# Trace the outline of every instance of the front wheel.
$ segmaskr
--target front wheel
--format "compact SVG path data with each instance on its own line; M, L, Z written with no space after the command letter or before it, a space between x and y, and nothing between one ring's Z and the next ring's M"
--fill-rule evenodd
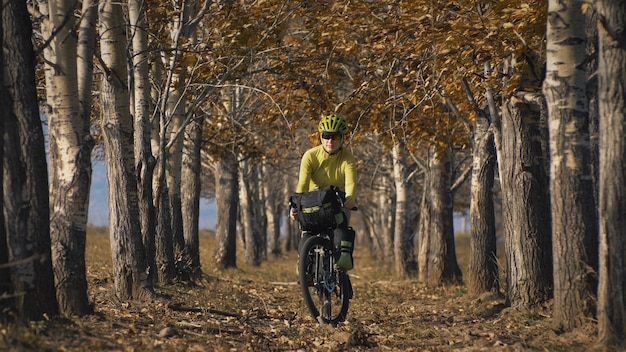
M334 270L335 259L333 243L328 239L315 236L308 239L301 248L299 263L299 280L304 300L313 318L322 323L336 324L346 319L350 299L352 294L348 274L342 270Z

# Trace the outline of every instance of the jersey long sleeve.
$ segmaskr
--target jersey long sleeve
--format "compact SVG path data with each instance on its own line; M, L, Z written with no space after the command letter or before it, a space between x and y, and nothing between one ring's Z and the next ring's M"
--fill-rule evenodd
M325 151L322 145L309 149L302 157L299 174L299 179L296 192L301 193L311 191L316 187L322 188L333 185L339 188L346 193L346 197L353 199L356 195L356 183L357 179L356 164L356 160L352 153L347 149L343 148L334 154L330 154Z

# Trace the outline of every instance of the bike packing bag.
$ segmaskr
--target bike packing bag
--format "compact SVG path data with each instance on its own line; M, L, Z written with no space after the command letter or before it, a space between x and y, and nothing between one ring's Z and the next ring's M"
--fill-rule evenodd
M330 186L309 192L301 193L295 193L291 198L291 202L297 210L301 230L316 233L330 229L334 229L343 222L343 218L339 196L343 192L334 186Z
M346 227L334 229L334 236L333 243L336 251L339 252L341 251L341 242L343 241L350 242L352 245L350 249L350 254L352 255L354 248L356 236L354 229L350 226Z

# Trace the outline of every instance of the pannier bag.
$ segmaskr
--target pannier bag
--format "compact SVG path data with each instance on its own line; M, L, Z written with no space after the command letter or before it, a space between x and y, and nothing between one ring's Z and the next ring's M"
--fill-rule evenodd
M340 201L337 196L345 194L338 188L334 186L330 186L309 192L301 193L296 193L292 195L290 200L293 207L297 209L301 230L316 233L330 229L334 229L343 222L343 216Z

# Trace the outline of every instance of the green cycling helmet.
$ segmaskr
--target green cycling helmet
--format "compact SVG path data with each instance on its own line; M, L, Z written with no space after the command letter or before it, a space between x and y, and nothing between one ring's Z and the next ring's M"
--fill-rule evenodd
M333 113L323 117L319 123L318 128L318 132L321 133L327 132L330 133L339 133L344 136L348 131L348 126L346 120L341 116Z

